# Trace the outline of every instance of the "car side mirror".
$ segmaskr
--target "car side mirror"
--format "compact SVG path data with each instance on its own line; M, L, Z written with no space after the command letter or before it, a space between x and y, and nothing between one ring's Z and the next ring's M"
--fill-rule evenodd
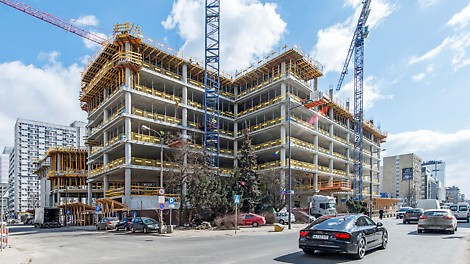
M379 227L383 226L383 223L379 222L378 221L376 225L378 226L376 227Z

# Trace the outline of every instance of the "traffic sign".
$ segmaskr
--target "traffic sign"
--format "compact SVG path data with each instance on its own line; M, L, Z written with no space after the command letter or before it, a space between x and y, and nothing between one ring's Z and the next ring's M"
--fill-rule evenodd
M165 194L165 190L162 188L161 187L158 191L159 196L160 195L164 195Z
M236 204L240 204L240 195L234 195L234 203Z
M170 205L175 203L175 198L171 197L169 197L168 200L168 204L170 204Z
M157 196L157 202L160 203L165 203L165 196Z
M95 210L97 211L95 212L100 212L101 211L101 207L98 205L97 205Z
M165 204L164 203L160 203L159 206L160 210L163 210L165 208Z
M66 212L67 215L70 215L70 210L67 209Z

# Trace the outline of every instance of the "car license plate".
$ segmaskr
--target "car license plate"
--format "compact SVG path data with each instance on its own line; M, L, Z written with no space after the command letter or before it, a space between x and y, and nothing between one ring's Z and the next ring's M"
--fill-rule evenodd
M315 234L311 237L314 239L321 239L325 240L329 239L329 235L317 235Z
M415 217L410 217L410 219L414 219L414 220L419 218Z

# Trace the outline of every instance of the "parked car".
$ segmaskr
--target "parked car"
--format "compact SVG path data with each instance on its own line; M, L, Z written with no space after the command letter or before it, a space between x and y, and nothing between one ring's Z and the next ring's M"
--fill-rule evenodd
M403 207L399 208L399 209L396 214L396 219L402 219L404 215L408 209L412 209L412 207Z
M347 215L343 216L321 217L300 231L299 235L299 248L303 250L305 254L314 254L315 250L329 251L334 252L342 252L350 254L357 259L362 259L365 255L366 251L376 248L386 249L388 241L388 233L385 227L380 222L376 223L371 219L364 215Z
M289 216L287 212L279 212L275 214L275 222L277 223L284 224L288 224ZM291 217L291 223L292 223L296 221L295 215L292 213L290 213Z
M418 222L420 217L424 212L424 210L420 208L415 208L411 209L408 209L405 213L403 217L403 224L406 224L412 222L410 221L414 221Z
M469 207L470 207L468 203L460 203L458 204L453 204L449 206L449 208L453 213L457 220L466 220L467 224L469 222L470 214Z
M96 225L96 230L108 230L115 229L116 226L119 221L119 218L115 217L105 217L102 219Z
M115 228L117 232L118 231L121 229L122 229L126 231L130 231L130 226L133 218L131 217L127 217L122 219L116 224Z
M265 217L252 213L246 213L240 215L240 225L251 225L254 227L256 227L260 225L265 225L266 223Z
M419 234L420 233L430 230L448 231L453 235L457 229L457 220L449 209L429 209L431 210L426 210L420 218L418 222L417 230Z
M131 232L133 233L136 231L143 231L143 233L146 233L154 231L159 231L159 222L156 220L152 218L146 217L135 217L137 218L133 218L133 219L130 226Z

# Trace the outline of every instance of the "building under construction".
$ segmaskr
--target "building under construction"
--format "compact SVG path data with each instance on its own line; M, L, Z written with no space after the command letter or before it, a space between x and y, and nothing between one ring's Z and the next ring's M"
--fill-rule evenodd
M96 200L103 197L102 183L98 182L93 182L90 186L91 200L87 202L88 194L88 186L87 181L88 177L87 166L87 149L84 147L49 147L44 156L35 162L37 167L34 173L39 176L40 186L40 207L60 207L63 209L62 216L68 211L70 216L70 222L75 225L87 225L93 223L93 217L94 209L86 204L96 203ZM64 218L61 222L65 222Z
M103 182L103 193L106 198L112 198L126 204L132 210L157 208L156 195L160 186L160 148L163 144L164 187L166 187L165 173L177 166L168 159L176 150L160 140L160 134L179 133L191 138L195 149L203 149L204 121L204 68L199 63L183 58L171 50L142 39L138 27L128 24L115 25L114 37L104 44L87 66L82 76L81 106L88 114L88 141L89 147L88 168L90 188L95 182ZM259 172L274 171L286 183L289 162L291 166L295 204L306 206L308 196L317 193L333 195L341 200L351 196L354 172L353 153L353 117L348 108L335 102L332 93L325 97L318 95L318 80L322 75L322 66L299 49L283 47L267 56L247 69L239 71L234 77L220 75L220 94L218 131L220 140L219 171L220 176L230 176L237 165L236 157L243 138L242 131L247 128L256 152ZM370 122L364 122L363 156L364 160L363 195L368 195L371 182L374 196L378 196L380 147L387 137ZM318 97L307 107L301 106L311 97L312 91ZM150 128L144 131L141 126Z

